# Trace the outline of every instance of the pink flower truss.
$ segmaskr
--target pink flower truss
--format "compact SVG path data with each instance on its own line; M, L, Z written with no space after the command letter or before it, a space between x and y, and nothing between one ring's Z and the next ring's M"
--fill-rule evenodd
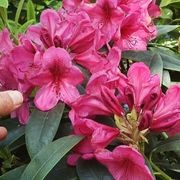
M110 152L105 150L106 153L103 154L104 151L102 147L98 147L94 150L94 154L102 151L101 156L95 156L101 163L108 167L109 171L111 172L115 179L120 179L120 177L128 176L139 177L146 175L149 179L153 179L149 171L144 163L144 160L136 150L140 151L142 142L147 142L146 136L149 131L160 132L166 132L173 135L179 133L179 127L175 127L179 121L179 111L180 107L179 100L175 101L171 101L174 96L179 97L180 90L178 85L175 85L170 88L164 96L162 92L161 93L160 82L158 75L151 75L148 67L142 63L134 63L130 68L127 74L127 77L120 73L114 74L107 74L103 71L93 74L87 87L86 94L82 96L75 102L71 105L72 109L70 113L70 118L73 124L75 118L77 123L82 123L85 121L94 121L98 122L99 115L104 120L103 123L107 124L111 124L112 128L115 130L119 129L119 134L113 136L111 141L114 140L119 141L128 147L123 149L120 145L118 149L120 153L126 152L130 155L130 149L134 157L128 160L128 156L121 156L126 159L117 161L118 157L117 151ZM127 168L133 169L134 174L126 174L126 172L120 164L127 162ZM80 156L85 157L89 154L85 151L77 152L78 144L74 152ZM88 138L86 131L81 131L81 134ZM92 142L88 141L86 147L92 147ZM140 156L140 164L134 160ZM81 148L85 148L85 145L81 144ZM133 171L127 170L127 173ZM140 168L135 164L139 164ZM108 143L104 148L108 146ZM114 170L118 168L118 171ZM74 133L76 133L75 129Z

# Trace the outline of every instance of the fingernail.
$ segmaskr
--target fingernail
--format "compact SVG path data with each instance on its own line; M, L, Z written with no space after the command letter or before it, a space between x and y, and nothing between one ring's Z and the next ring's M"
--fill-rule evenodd
M11 91L7 91L8 95L10 96L12 100L14 105L14 109L15 109L21 106L23 102L23 96L20 92L15 90L13 91L9 90Z

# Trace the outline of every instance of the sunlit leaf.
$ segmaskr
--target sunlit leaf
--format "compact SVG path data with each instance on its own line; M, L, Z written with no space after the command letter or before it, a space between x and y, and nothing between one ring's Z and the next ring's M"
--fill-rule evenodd
M28 21L33 19L35 22L36 18L36 14L34 5L32 1L33 0L28 0L27 5L27 21Z
M2 7L7 8L9 4L8 1L9 0L1 0L0 3L0 7Z
M169 5L173 3L180 3L180 0L161 0L160 7L163 7Z

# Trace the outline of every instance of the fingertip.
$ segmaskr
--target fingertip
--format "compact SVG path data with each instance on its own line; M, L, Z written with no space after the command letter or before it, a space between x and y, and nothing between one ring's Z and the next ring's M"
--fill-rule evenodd
M0 140L4 140L7 136L7 129L4 127L0 127Z

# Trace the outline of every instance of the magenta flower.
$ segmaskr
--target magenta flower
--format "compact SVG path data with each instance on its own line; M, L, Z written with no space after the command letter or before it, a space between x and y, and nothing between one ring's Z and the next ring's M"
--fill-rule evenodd
M105 149L96 152L95 155L95 156L99 162L100 162L105 166L107 167L109 171L113 176L115 180L121 180L128 179L128 180L132 179L143 180L141 179L153 180L154 178L151 174L150 170L148 168L145 163L143 156L136 150L131 147L122 145L117 147L111 152Z
M11 41L9 32L6 28L1 32L0 33L0 56L2 52L2 54L8 54L13 48L13 42Z
M19 122L22 124L26 124L28 122L29 116L29 108L28 95L29 95L27 91L25 92L23 91L24 87L22 86L23 82L18 80L16 76L14 76L14 75L9 68L9 64L12 62L7 58L8 59L3 58L3 64L1 60L0 63L0 91L11 90L18 90L23 93L24 99L23 105L18 108L18 109L11 113L11 117L13 118L18 117ZM25 82L24 84L26 84Z
M137 112L140 112L141 109L152 109L159 99L161 95L160 80L159 76L157 75L151 75L150 70L144 63L134 63L129 69L127 75L127 84L123 86L119 87L119 90L124 93L126 100L126 102L131 110L133 106L134 106Z
M114 35L117 30L121 25L122 21L124 17L124 13L118 5L118 1L116 0L97 0L95 4L87 10L89 14L93 21L94 27L101 30L102 34L104 34L106 39L106 42L110 41L111 39Z
M152 124L151 126L151 130L156 132L160 132L164 131L170 134L170 135L174 135L178 133L180 133L180 92L180 85L173 85L167 90L166 94L162 96L157 105L154 111Z
M40 109L44 111L48 110L54 107L58 102L60 100L67 103L72 103L79 95L79 93L75 86L82 82L83 78L83 76L79 69L73 65L72 64L71 59L69 55L65 49L52 47L48 49L47 49L43 55L42 62L42 67L39 73L31 76L30 81L35 85L40 87L40 88L37 93L34 101L36 106Z
M112 142L112 140L116 138L119 134L120 133L118 129L98 123L90 119L82 118L77 117L73 110L70 113L71 122L72 122L74 129L74 133L78 135L82 135L85 136L84 140L82 141L75 147L73 155L70 155L68 159L68 163L72 165L75 165L77 160L80 156L85 159L90 159L94 157L94 152L98 149L104 148Z

